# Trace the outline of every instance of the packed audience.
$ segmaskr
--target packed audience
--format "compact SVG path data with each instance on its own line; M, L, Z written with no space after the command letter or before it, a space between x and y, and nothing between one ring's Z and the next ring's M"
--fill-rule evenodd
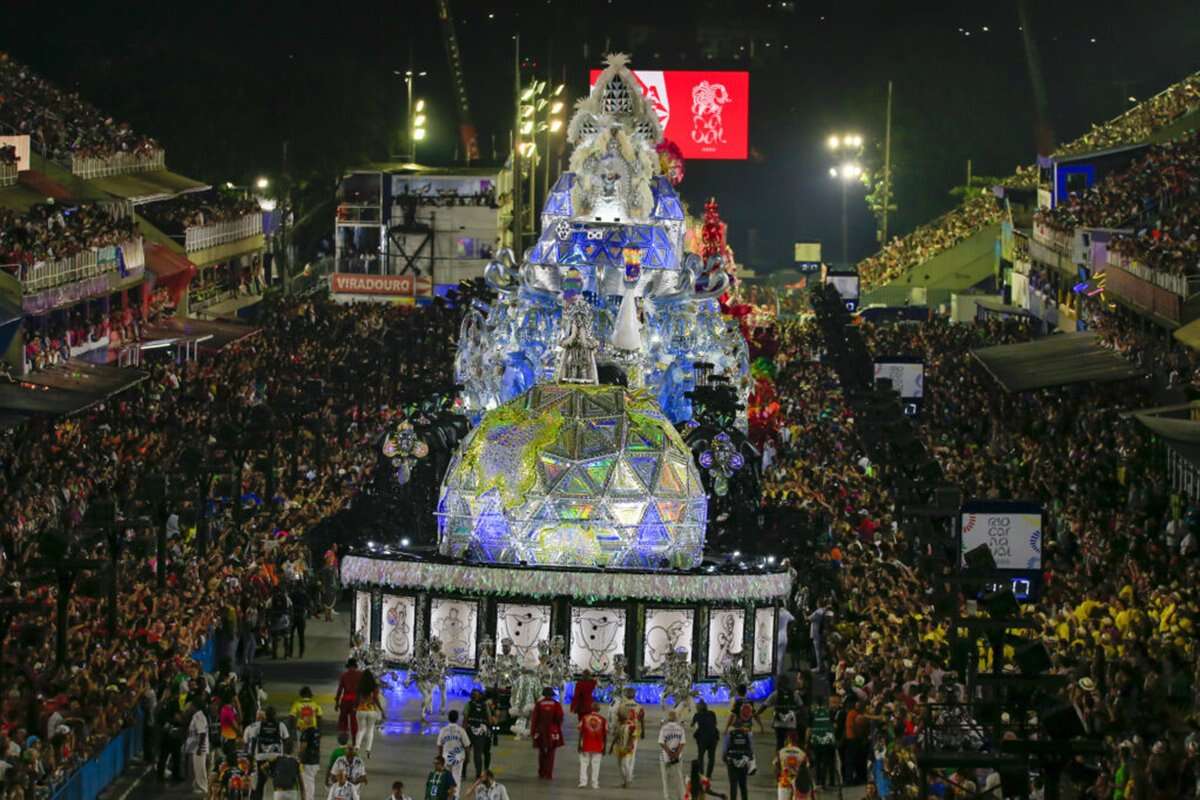
M140 211L158 227L169 233L178 234L189 228L236 220L262 211L256 199L220 190L202 193L190 193L172 199L143 206Z
M1044 597L1022 611L1037 624L1026 636L1046 642L1056 671L1066 678L1062 698L1077 705L1089 738L1103 746L1104 756L1081 759L1067 771L1081 798L1191 798L1200 772L1196 735L1194 624L1200 611L1195 510L1167 485L1164 458L1147 433L1120 413L1153 403L1142 386L1085 387L1006 396L968 354L975 347L1028 340L1032 332L1018 321L957 325L935 322L864 329L872 351L923 355L927 369L920 432L924 445L967 499L1032 499L1045 504ZM896 515L896 499L886 479L888 468L867 459L853 413L831 368L808 359L822 348L821 334L813 324L781 323L779 387L784 420L776 433L780 456L765 476L767 502L787 504L807 515L807 529L817 531L821 552L802 592L821 657L819 674L827 675L845 783L874 782L881 796L918 797L914 755L934 727L949 721L966 724L943 746L995 746L994 738L1028 738L1035 727L1028 718L1006 717L997 730L968 719L945 720L946 708L927 718L929 704L963 700L962 672L953 672L946 617L960 600L937 576L946 568ZM933 790L940 797L958 797L999 784L999 774L984 770L935 776ZM992 668L987 648L978 653L980 670ZM1109 342L1128 335L1109 332Z
M35 205L24 213L0 208L0 265L21 265L23 271L37 262L67 258L89 249L120 244L130 240L137 232L132 216L114 215L102 205L91 203L68 205L49 202Z
M149 157L162 148L151 138L133 131L129 125L107 116L75 93L65 91L36 74L28 67L15 61L6 53L0 52L0 124L11 132L30 135L33 147L50 159L66 163L74 155L103 158L119 153Z
M920 226L906 236L894 237L877 253L859 263L858 269L861 285L865 289L883 285L897 278L905 271L922 263L969 238L985 226L999 222L1001 218L1001 210L994 197L989 193L972 195L965 203L930 223Z
M239 685L241 726L255 720L253 681L235 685L229 664L253 662L259 643L282 656L292 649L294 634L303 653L303 619L329 600L337 562L314 563L303 536L350 503L372 474L379 431L406 405L448 381L455 315L441 306L413 310L379 305L339 307L325 300L271 301L264 303L263 333L196 362L154 364L148 381L75 418L29 425L0 439L0 594L8 627L0 629L0 796L22 799L46 792L136 718L149 719L148 753L159 754L159 777L184 775L179 758L191 707L209 709L210 697L229 698L229 686ZM108 559L107 537L97 534L96 508L115 508L123 540L117 630L108 630L100 572L82 571L69 597L66 663L56 664L54 610L58 588L41 560L64 546L77 557ZM385 363L394 336L411 343L414 356L391 381L357 381L366 363ZM217 657L224 663L211 690L192 654L206 639L214 639ZM156 561L153 535L134 523L144 516L166 521L168 546L165 564ZM280 629L280 603L292 609L287 630ZM167 475L171 491L156 490L156 473ZM163 569L167 590L156 589L157 571ZM197 472L197 463L210 465L217 474ZM200 558L200 540L208 541L207 557Z
M932 223L919 227L907 236L893 238L878 253L858 264L864 290L893 281L908 269L957 244L986 225L999 220L998 208L983 203L984 198L975 197ZM1058 149L1054 155L1070 155L1143 142L1154 132L1200 106L1200 73L1196 73L1132 108L1113 120L1093 127L1091 131ZM1176 239L1161 243L1156 237L1152 244L1128 245L1130 254L1143 253L1152 261L1164 263L1168 269L1175 268L1181 260L1195 265L1192 243L1182 244ZM1038 168L1030 166L1018 168L1017 173L1004 181L1005 185L1034 189L1038 184ZM1191 218L1193 214L1190 208L1181 217Z
M1098 125L1093 125L1090 131L1077 139L1059 148L1055 155L1069 155L1137 143L1144 141L1155 131L1200 106L1200 73L1195 73L1158 94L1140 103L1114 119Z
M18 161L17 151L15 145L0 145L0 164L5 165L16 165Z
M1200 268L1200 244L1196 235L1200 229L1200 138L1193 134L1152 148L1123 172L1114 174L1080 194L1074 193L1051 209L1040 210L1034 217L1037 221L1061 232L1070 232L1079 226L1133 229L1133 234L1115 236L1109 247L1150 267L1177 274L1195 274Z

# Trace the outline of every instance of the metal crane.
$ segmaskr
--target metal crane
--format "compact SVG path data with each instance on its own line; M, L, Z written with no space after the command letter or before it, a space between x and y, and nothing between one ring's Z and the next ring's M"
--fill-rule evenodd
M451 72L455 95L460 138L467 163L479 159L479 153L476 130L471 120L470 110L461 59L461 55L454 27L449 0L435 0L442 31L444 44Z

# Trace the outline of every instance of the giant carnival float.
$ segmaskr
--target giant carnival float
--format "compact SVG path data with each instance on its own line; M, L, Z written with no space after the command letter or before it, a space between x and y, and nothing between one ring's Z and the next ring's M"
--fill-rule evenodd
M621 56L613 56L569 123L570 169L559 178L541 210L541 235L519 264L504 250L485 272L496 299L471 309L463 320L456 365L461 408L473 425L452 455L436 503L438 554L418 556L393 547L349 554L342 560L341 580L356 591L352 631L360 651L379 664L395 691L415 681L427 696L435 685L457 697L474 688L556 686L569 698L572 682L586 672L600 680L602 694L632 686L642 702L700 696L720 702L738 682L760 697L772 690L779 610L794 581L786 565L751 568L706 545L712 495L757 466L741 410L720 431L699 417L696 400L706 387L721 383L745 409L753 378L745 338L718 302L729 282L719 255L707 258L685 246L685 214L681 199L660 165L661 126ZM422 443L406 425L383 445L388 455L421 453Z

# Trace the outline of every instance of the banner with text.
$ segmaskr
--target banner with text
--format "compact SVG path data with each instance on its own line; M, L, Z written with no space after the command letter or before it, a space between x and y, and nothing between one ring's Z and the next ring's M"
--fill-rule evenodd
M747 159L748 148L749 73L745 71L636 71L632 74L657 114L664 136L679 146L685 159ZM601 70L591 70L589 85L594 85Z
M961 510L962 550L963 554L984 543L991 551L999 570L1040 570L1042 553L1042 508L1037 504L1013 501L991 501L965 504Z
M432 278L412 274L400 275L378 275L347 273L333 273L330 285L333 294L377 295L383 297L426 297L432 294Z

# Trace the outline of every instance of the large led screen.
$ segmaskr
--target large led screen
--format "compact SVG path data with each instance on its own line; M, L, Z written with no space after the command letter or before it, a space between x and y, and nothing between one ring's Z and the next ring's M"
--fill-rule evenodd
M455 600L435 597L431 602L430 633L439 637L449 666L463 668L474 668L476 664L476 633L478 609L479 605L477 601Z
M656 112L665 137L679 145L685 159L716 159L739 160L747 158L748 144L749 73L744 71L671 71L633 70L633 76ZM600 74L600 70L591 70L589 85L593 85Z
M614 656L625 652L625 609L606 607L571 607L570 665L573 672L578 673L589 670L594 674L609 674L612 670Z
M408 596L383 595L383 612L381 646L387 658L407 662L413 657L415 630L415 598Z
M745 627L745 611L739 609L713 609L710 613L708 632L708 648L706 668L709 677L720 677L724 669L732 662L742 657Z
M513 643L513 652L518 658L522 666L535 670L539 662L538 642L549 641L551 634L551 605L514 604L497 602L496 647L499 655L504 639L510 639Z
M643 673L647 675L660 676L664 674L664 668L668 654L680 648L687 651L689 661L695 662L692 651L692 643L694 624L694 610L674 608L648 608L645 613L645 628L643 652Z

